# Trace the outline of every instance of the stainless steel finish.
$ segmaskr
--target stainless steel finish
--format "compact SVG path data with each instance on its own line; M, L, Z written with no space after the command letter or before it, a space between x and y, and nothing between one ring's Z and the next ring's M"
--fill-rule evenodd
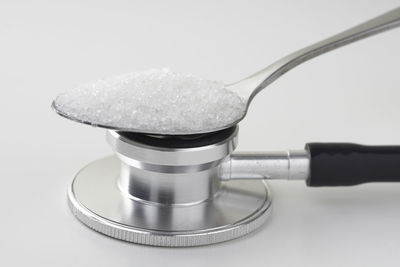
M399 7L365 22L340 33L321 41L292 53L277 61L260 71L243 80L227 86L226 88L236 93L247 100L247 105L249 105L254 96L278 78L287 72L300 64L320 55L354 42L379 33L396 27L400 26L400 7Z
M298 65L315 57L340 47L381 32L391 29L400 25L400 8L396 8L391 11L377 17L329 38L299 50L275 62L264 69L254 74L247 78L233 84L227 85L226 88L234 92L243 98L247 105L246 111L241 118L231 124L223 125L219 128L193 132L194 131L176 132L162 132L153 131L152 134L168 134L173 135L196 134L200 133L213 132L233 126L243 119L247 113L247 109L255 95L285 73ZM52 107L59 115L75 121L91 125L120 131L124 131L146 133L143 129L137 128L124 128L105 125L98 125L88 121L78 120L64 113L58 109L53 101Z
M275 179L298 180L307 180L309 176L309 166L310 162L309 153L305 150L291 150L293 151L279 152L257 153L252 152L250 153L236 153L231 156L221 163L219 170L219 178L224 181L242 179Z
M174 247L200 246L229 240L243 236L259 228L266 220L270 213L271 201L270 194L266 185L263 181L258 180L221 182L219 192L213 197L203 202L180 205L142 201L136 198L130 198L125 192L121 191L118 185L118 179L120 172L120 160L116 157L109 157L97 161L87 166L77 174L68 192L69 204L74 215L87 226L103 234L126 241L148 245ZM196 193L195 189L190 193Z
M113 131L108 131L107 140L118 157L121 161L120 187L123 192L132 197L141 200L164 204L187 204L201 202L213 197L220 188L220 180L217 175L218 167L221 161L232 153L237 145L237 137L238 127L234 132L224 140L214 144L199 147L181 148L165 148L147 145L128 139Z
M195 246L216 243L240 237L260 227L270 215L271 197L264 179L306 180L309 175L309 153L303 149L283 152L232 154L237 145L238 126L200 139L185 141L179 140L175 143L169 139L161 141L144 135L128 134L109 130L106 137L116 156L101 159L87 166L78 173L69 189L69 204L75 216L89 227L108 236L136 243L158 246Z
M76 217L90 228L112 237L136 243L158 246L197 246L221 242L242 236L260 227L265 221L270 213L271 198L266 183L261 180L222 182L218 176L219 166L233 151L237 144L237 136L238 128L236 127L211 143L199 144L184 148L155 146L114 131L108 131L107 140L117 155L99 160L82 169L75 178L68 192L70 207Z

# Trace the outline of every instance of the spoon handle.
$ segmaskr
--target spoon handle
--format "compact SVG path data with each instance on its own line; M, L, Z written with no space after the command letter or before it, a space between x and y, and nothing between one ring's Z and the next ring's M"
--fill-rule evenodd
M332 50L373 35L393 28L399 26L400 26L400 6L386 13L365 22L340 33L290 54L244 80L230 86L234 90L240 95L249 98L248 105L256 94L274 81L282 75L293 68L306 61ZM253 91L248 92L249 88Z

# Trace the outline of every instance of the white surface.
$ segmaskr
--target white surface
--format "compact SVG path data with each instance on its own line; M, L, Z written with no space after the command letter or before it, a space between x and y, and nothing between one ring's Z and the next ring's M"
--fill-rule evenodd
M274 193L274 214L263 229L248 237L214 246L185 249L166 249L141 246L115 240L89 230L71 215L66 204L66 188L75 173L88 162L111 153L104 140L104 131L70 122L55 115L50 109L50 103L58 92L80 83L114 74L163 66L213 79L221 79L227 82L238 80L290 52L397 6L399 1L206 1L90 1L24 1L4 1L0 3L0 112L2 121L0 165L2 184L0 188L0 266L365 266L400 266L400 184L375 184L346 188L320 189L307 188L302 182L271 182ZM400 144L399 67L400 30L397 29L341 49L315 59L288 73L255 98L247 118L241 124L239 150L261 150L299 148L309 141L347 141L368 144Z

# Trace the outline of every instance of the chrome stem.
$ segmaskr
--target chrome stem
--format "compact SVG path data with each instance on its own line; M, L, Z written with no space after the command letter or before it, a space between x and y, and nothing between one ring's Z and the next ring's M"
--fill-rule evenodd
M310 163L309 153L305 150L288 150L290 151L257 153L252 152L250 153L235 153L222 162L219 169L219 178L224 181L241 179L245 180L252 179L273 179L296 180L307 180L310 173L309 167Z

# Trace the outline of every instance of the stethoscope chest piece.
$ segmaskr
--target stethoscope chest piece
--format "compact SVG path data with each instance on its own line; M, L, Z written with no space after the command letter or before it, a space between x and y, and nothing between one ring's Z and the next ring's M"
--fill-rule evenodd
M219 178L220 164L233 152L237 142L237 126L215 133L190 137L176 137L155 136L109 131L106 138L117 155L98 160L84 167L75 177L69 189L69 204L75 216L88 227L111 237L135 243L158 246L175 247L198 246L227 241L247 234L255 230L264 223L270 212L271 199L266 183L262 180L236 180L225 182Z

